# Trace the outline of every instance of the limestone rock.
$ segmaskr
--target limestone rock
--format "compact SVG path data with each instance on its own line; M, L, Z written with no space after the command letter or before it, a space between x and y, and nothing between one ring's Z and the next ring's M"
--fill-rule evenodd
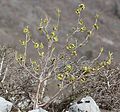
M100 112L100 110L98 106L94 100L91 98L93 97L87 96L84 98L83 98L79 101L73 103L71 107L70 105L69 112Z
M10 102L1 97L0 98L0 112L10 112L12 108L12 105L14 105Z

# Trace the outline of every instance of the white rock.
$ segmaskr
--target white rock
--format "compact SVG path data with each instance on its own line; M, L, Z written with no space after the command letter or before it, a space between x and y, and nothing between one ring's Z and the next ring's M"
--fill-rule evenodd
M71 107L70 105L69 112L100 112L100 110L98 106L94 100L91 98L93 97L87 96L86 97L81 99L81 100L74 103L73 104Z
M39 109L37 109L29 111L30 112L49 112L41 108Z
M12 108L12 105L14 105L10 102L1 97L0 98L0 112L10 112Z

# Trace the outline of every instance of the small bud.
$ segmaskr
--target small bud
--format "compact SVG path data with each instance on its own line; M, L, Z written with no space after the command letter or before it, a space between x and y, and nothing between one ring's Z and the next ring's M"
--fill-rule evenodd
M80 80L83 84L86 80L84 77L80 79Z
M63 74L58 74L57 77L58 80L62 81L63 79Z
M23 33L29 33L29 29L27 25L25 28L24 26Z
M96 19L100 17L99 16L97 13L95 17Z
M44 24L47 24L48 23L48 19L46 17L43 21Z
M56 42L58 42L58 37L56 36L52 39Z
M37 48L35 49L39 48L39 43L35 42L37 43L34 43L34 48Z
M83 20L80 20L79 23L81 25L85 24L84 23Z
M91 35L92 33L93 32L89 30L87 33L89 34L87 35Z
M77 51L72 51L72 55L77 56Z
M61 10L59 8L55 11L57 11L57 16L59 17L61 14Z
M80 32L83 32L87 30L88 29L84 26L80 28Z
M94 24L93 26L97 31L99 28L100 27L96 24Z
M42 49L44 48L44 47L43 43L41 42L39 46L41 50Z
M103 46L100 50L101 54L104 50L104 49Z
M19 40L19 41L22 46L26 46L27 44L27 42L23 40Z
M84 4L80 4L79 7L80 9L84 10L85 9L85 5Z
M81 11L78 7L75 12L75 13L79 15Z

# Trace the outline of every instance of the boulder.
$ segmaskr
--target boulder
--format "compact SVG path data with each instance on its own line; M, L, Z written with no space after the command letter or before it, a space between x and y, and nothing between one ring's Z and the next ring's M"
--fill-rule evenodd
M69 112L100 112L100 110L98 106L94 100L91 98L93 97L87 96L84 98L83 98L79 101L73 103L69 108Z
M14 105L10 102L1 97L0 98L0 112L10 112L12 108L12 105Z

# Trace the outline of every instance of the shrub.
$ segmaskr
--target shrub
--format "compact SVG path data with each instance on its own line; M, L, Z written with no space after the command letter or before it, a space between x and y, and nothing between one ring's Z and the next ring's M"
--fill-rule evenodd
M50 21L50 20L46 15L46 18L40 20L40 25L39 23L38 31L43 38L43 35L46 41L47 42L38 42L33 39L29 26L25 26L23 30L24 36L25 34L25 39L19 41L21 46L24 48L24 53L18 53L16 50L15 57L15 58L19 64L21 69L22 74L26 74L27 75L22 75L22 79L24 80L24 78L28 79L28 83L35 86L36 87L32 87L34 92L35 91L36 91L35 95L29 96L32 103L33 108L35 109L39 107L46 107L53 102L58 98L62 99L62 97L66 95L66 91L68 96L72 91L72 93L76 90L78 89L78 82L81 84L85 83L90 74L91 74L95 73L103 68L108 66L111 64L112 58L112 53L110 52L109 51L107 59L102 61L98 61L99 58L103 52L103 48L100 48L100 51L98 55L92 61L88 60L84 60L84 56L80 57L79 57L78 53L78 49L86 45L91 37L94 31L99 29L98 22L98 17L99 17L96 13L95 20L95 21L91 28L92 29L88 29L84 22L84 21L80 16L82 12L85 8L85 4L81 4L76 8L75 12L78 17L77 22L77 24L71 34L67 34L64 38L66 39L66 43L65 44L62 48L58 50L57 46L59 42L59 23L61 15L61 11L58 9L56 10L57 16L57 23L49 28L48 28ZM55 88L58 90L49 100L44 102L45 93L50 82L52 82L55 81L55 83L53 83L59 87ZM28 58L28 53L27 55L28 47L28 43L32 43L35 50L37 51L38 59L34 60L32 58ZM77 33L83 33L87 36L85 38L82 42L80 42L73 36ZM25 88L25 83L23 84L21 83L17 85L21 85ZM1 68L2 66L2 60L1 62ZM27 91L28 87L25 91Z

